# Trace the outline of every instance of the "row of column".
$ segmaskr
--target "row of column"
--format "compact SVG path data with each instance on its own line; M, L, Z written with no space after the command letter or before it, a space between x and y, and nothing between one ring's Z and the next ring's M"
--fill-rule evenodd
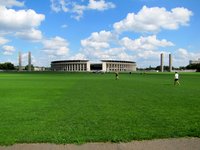
M133 71L133 66L134 68L133 64L107 64L106 69L107 67L107 71Z
M64 70L67 71L87 71L87 65L85 64L67 64L66 66L65 64Z
M87 71L87 64L55 64L52 66L54 69L55 70L70 71Z

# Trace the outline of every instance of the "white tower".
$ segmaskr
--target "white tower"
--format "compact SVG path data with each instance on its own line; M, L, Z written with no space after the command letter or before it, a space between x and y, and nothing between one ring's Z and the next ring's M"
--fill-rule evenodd
M31 71L31 52L28 52L28 71Z
M19 56L18 60L19 62L19 69L18 67L19 71L22 71L22 63L21 56L21 52L19 50Z
M161 54L160 58L161 56L160 61L160 71L163 72L163 53L161 53Z
M169 72L172 72L172 56L173 55L169 54Z

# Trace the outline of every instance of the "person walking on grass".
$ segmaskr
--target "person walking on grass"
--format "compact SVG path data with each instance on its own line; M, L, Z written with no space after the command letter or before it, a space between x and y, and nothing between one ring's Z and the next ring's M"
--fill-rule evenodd
M174 80L174 87L176 85L180 85L179 80L179 75L176 71L175 73Z
M116 80L120 79L119 78L119 73L117 72L115 72Z

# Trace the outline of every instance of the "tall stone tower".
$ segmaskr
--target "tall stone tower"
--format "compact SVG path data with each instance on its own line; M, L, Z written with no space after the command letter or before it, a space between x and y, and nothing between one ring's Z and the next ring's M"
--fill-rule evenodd
M19 50L19 56L18 60L19 62L19 66L18 70L21 71L22 71L22 62L21 58L22 60L21 56L21 52Z
M31 52L28 52L28 71L31 71Z
M160 70L162 73L164 69L163 68L163 53L161 53L160 60Z
M169 72L172 72L172 56L173 55L169 54Z

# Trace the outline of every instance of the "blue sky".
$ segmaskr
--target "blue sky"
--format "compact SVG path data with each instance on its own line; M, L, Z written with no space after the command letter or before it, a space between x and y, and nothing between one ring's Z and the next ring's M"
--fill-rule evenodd
M200 26L200 1L196 0L172 0L174 1L161 0L72 0L0 0L0 62L11 62L18 65L18 52L21 51L23 60L23 65L27 65L27 54L30 50L32 54L32 63L36 66L50 66L51 61L55 60L76 59L86 59L94 62L98 62L103 59L136 61L138 67L159 66L160 53L164 53L164 65L168 65L168 55L172 53L174 67L189 65L189 60L195 60L200 58L200 30L198 29Z

